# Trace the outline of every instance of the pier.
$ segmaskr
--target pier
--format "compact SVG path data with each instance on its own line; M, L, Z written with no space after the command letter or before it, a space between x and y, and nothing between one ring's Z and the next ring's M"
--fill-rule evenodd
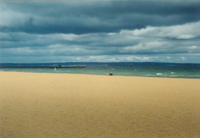
M71 65L65 66L57 65L59 66L0 66L0 68L6 68L10 69L15 68L86 68L86 66L82 65L77 65L79 66L75 65Z

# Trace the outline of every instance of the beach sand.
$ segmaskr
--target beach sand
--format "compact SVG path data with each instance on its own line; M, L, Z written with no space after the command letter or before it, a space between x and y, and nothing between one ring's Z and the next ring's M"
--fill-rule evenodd
M200 138L200 79L156 78L135 77L115 76L82 75L78 74L19 73L13 72L0 72L0 137L3 138Z

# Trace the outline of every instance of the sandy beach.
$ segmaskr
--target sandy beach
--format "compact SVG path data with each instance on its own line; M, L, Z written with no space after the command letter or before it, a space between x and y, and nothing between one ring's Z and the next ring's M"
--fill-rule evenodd
M69 74L28 73L6 72L0 72L0 137L3 138L200 138L200 79L156 78L135 77L115 76L103 76L91 75Z

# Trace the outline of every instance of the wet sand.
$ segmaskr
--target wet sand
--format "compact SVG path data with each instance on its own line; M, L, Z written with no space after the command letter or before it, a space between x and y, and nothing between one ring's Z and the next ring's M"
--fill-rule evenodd
M3 138L200 138L200 79L155 78L135 77L111 76L84 75L66 74L30 73L0 72L0 137Z

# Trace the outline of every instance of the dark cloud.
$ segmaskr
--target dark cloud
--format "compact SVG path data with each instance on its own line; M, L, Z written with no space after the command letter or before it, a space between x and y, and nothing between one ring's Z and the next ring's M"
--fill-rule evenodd
M25 15L24 19L17 19L13 24L16 22L20 22L20 24L14 25L1 25L1 32L17 32L36 33L40 34L57 33L72 33L76 34L93 33L97 33L118 32L123 29L139 29L144 28L148 26L166 26L198 21L200 17L198 13L200 13L200 2L196 1L188 2L156 1L102 1L80 1L54 2L2 2L3 4L2 9L11 10L12 12L16 12L17 16Z
M44 1L40 2L33 1L1 2L0 25L0 62L41 62L64 61L139 61L151 61L174 62L199 62L200 52L200 33L198 29L200 26L200 2L198 1L137 1L114 1L54 1L48 2Z

